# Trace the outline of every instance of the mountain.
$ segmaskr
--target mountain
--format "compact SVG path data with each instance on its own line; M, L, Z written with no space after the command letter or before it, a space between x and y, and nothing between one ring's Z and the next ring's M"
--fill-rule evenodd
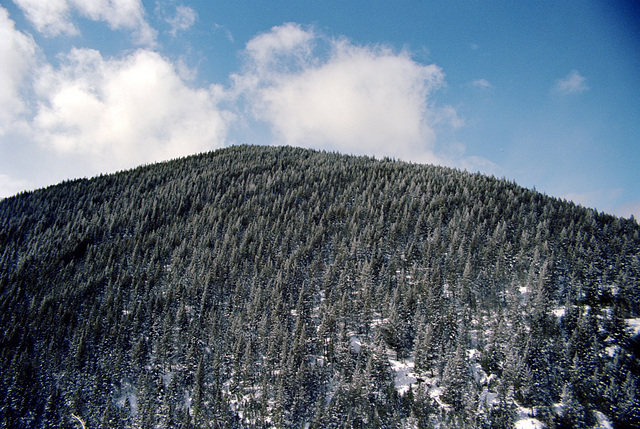
M640 228L635 219L618 218L525 189L512 182L446 168L284 147L238 146L96 178L71 181L0 201L0 425L7 428L90 427L186 428L191 427L367 427L372 428L531 427L640 427Z

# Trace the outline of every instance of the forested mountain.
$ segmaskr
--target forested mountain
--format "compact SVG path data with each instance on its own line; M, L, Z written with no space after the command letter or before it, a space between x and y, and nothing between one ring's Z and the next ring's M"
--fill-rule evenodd
M288 148L240 146L91 179L78 180L0 200L0 426L9 428L222 427L244 428L431 427L513 428L516 421L552 427L640 427L640 228L634 219L620 219L525 189L512 182L446 168Z

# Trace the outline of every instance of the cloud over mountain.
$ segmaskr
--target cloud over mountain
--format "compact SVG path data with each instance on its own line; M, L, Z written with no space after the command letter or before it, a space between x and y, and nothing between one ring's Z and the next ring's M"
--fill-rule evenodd
M104 59L98 51L86 49L73 49L58 69L48 65L41 69L35 87L39 98L37 113L33 122L33 130L36 140L57 152L81 153L93 160L105 160L117 169L151 161L167 159L223 146L225 140L228 115L216 106L219 90L216 86L194 89L186 86L171 63L160 55L149 50L139 50L120 59Z
M421 64L412 59L407 52L396 52L384 46L359 46L346 39L330 39L294 24L284 24L252 39L246 46L246 71L234 76L236 89L246 97L256 118L269 124L278 141L290 145L322 148L360 154L365 153L431 162L439 161L435 151L437 127L455 127L457 116L450 107L437 107L429 100L433 92L444 86L444 74L438 66Z

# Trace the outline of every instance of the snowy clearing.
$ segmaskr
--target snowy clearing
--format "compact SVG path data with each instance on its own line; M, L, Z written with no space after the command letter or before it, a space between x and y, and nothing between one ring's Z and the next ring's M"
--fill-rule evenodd
M414 363L413 359L409 359L401 361L390 359L389 360L391 367L395 374L395 386L396 390L400 395L404 395L409 390L411 385L417 383L417 378L414 372Z
M528 418L526 419L522 419L516 422L515 424L515 428L518 429L545 429L546 427L543 423L536 419L532 418Z

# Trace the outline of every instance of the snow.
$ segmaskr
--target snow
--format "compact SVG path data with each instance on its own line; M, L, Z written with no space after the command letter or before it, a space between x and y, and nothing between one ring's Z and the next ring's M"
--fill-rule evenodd
M605 353L610 357L614 357L620 348L620 347L616 345L614 346L609 346L605 348Z
M119 395L114 398L114 404L119 408L123 408L125 405L128 398L130 406L132 416L136 416L138 407L137 400L137 394L135 389L129 382L123 381L120 388Z
M525 418L527 419L522 419L516 422L515 425L515 429L545 429L546 427L543 423L536 419L532 418Z
M629 319L625 319L631 331L631 336L635 336L640 335L640 318L633 318Z
M493 378L486 373L483 369L480 363L477 362L481 355L481 353L476 349L469 349L466 351L469 362L470 371L476 383L482 385L486 385L496 377L492 374Z
M479 351L476 349L467 349L466 352L467 358L470 360L474 360L480 356L481 355Z
M477 384L483 385L487 384L489 382L489 378L486 373L483 369L480 363L473 363L470 367L472 375Z
M428 392L430 397L435 399L439 399L443 392L443 388L436 386L431 387ZM443 405L441 404L443 403L439 402L440 405Z
M552 406L553 413L558 416L560 416L564 413L564 409L565 405L561 402L559 403L554 403Z
M479 405L479 409L486 407L486 408L490 408L498 404L499 402L498 394L491 392L485 387L479 397L478 401Z
M563 307L558 307L553 309L552 311L554 315L558 318L562 318L565 315L566 311L566 307L562 306Z
M190 414L192 410L191 406L192 400L192 398L189 391L185 391L184 406L185 409L189 411Z
M594 413L597 421L597 425L593 428L596 429L613 429L613 426L611 422L606 415L599 411L595 411Z
M371 321L370 326L372 329L377 327L378 326L388 322L388 319L386 318L382 319L379 317L374 317Z
M350 348L353 353L358 354L359 354L362 346L362 342L360 338L356 335L352 335L350 338Z
M545 429L546 425L536 419L528 416L534 415L532 409L519 406L518 409L518 420L515 424L515 429Z
M411 385L417 382L417 379L414 372L414 363L413 359L409 359L400 361L391 359L388 359L395 374L395 387L399 394L404 395L409 390Z

